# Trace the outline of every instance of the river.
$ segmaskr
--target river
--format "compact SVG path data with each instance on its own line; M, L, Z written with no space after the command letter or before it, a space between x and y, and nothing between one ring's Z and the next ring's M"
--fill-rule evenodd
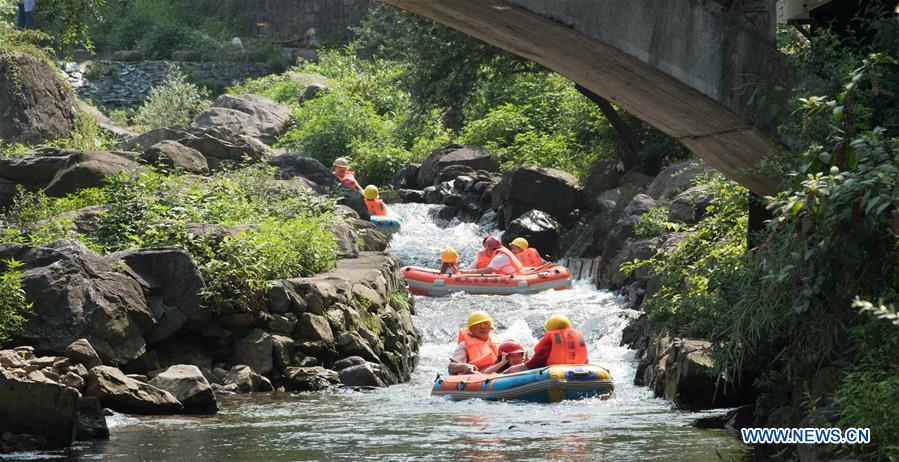
M632 385L636 363L634 352L618 345L629 311L612 293L596 289L586 282L576 282L571 290L546 292L531 296L474 296L459 294L444 298L417 297L414 321L424 334L420 363L409 383L367 392L344 390L322 393L244 395L220 398L221 412L213 417L137 417L117 415L108 418L111 436L109 441L80 443L64 451L16 454L17 459L96 460L181 460L204 461L243 460L295 461L318 460L382 460L397 461L435 459L484 461L599 460L633 461L710 460L741 458L746 449L733 435L717 430L700 430L689 425L695 418L709 414L673 410L670 402L653 398L651 390ZM430 387L437 372L445 367L459 327L471 309L485 309L494 317L500 339L512 338L531 348L545 318L554 311L566 314L588 337L591 361L609 368L617 386L611 399L543 404L475 401L455 402L430 396ZM456 247L462 256L473 256L485 232L473 224L436 222L432 217L434 206L409 204L391 206L406 224L391 242L391 249L407 264L435 266L444 244Z

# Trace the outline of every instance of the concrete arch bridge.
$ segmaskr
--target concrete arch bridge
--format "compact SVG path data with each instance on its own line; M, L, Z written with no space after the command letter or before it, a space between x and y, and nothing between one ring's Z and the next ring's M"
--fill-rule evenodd
M780 147L772 129L760 120L766 109L749 102L752 94L760 89L784 86L788 72L775 44L775 26L778 12L775 0L377 0L433 20L550 68L680 141L712 166L760 196L777 192L777 180L746 172Z

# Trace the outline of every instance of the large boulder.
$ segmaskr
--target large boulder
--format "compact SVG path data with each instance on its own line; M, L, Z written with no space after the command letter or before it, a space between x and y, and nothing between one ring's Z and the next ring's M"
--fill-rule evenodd
M47 195L59 197L87 188L101 186L106 179L124 172L128 173L146 170L133 159L134 156L130 153L103 151L81 151L63 150L63 154L67 155L67 159L61 170L57 172L53 179L44 187L44 191Z
M199 151L204 156L211 171L217 171L230 165L236 165L266 161L274 156L274 150L256 138L213 127L198 133L193 133L177 140L181 144Z
M46 147L41 147L16 156L0 156L0 208L12 202L18 184L30 191L44 190L50 196L61 196L88 187L100 186L105 179L122 172L140 171L144 168L133 160L137 154L114 151L96 151L92 152Z
M219 410L212 388L197 366L180 364L182 365L175 365L151 375L149 384L170 393L183 405L185 413L202 414L214 414Z
M176 141L170 140L163 140L146 149L141 156L141 159L150 164L158 167L167 168L174 168L181 169L189 173L204 174L209 172L209 167L206 159L200 152L195 149L187 147Z
M469 167L473 170L497 171L499 167L496 158L481 147L465 146L455 144L434 150L420 166L417 177L417 183L422 188L434 185L438 178L440 171L452 165L461 165Z
M297 326L297 331L303 340L318 341L323 341L326 343L334 343L335 340L332 329L328 321L325 317L311 313L301 313Z
M383 387L387 384L381 379L380 375L382 374L380 365L374 363L366 362L361 364L352 365L344 368L339 371L338 376L341 383L346 386L355 387Z
M180 414L183 410L181 403L170 393L153 386L128 377L118 369L108 366L99 366L90 370L86 386L86 394L98 398L103 405L118 412L137 414L157 415Z
M571 213L583 204L583 195L575 177L560 170L530 166L524 166L511 169L503 174L502 178L491 192L493 209L502 209L502 225L504 226L530 210L536 209L547 213L559 222L566 223L570 218Z
M682 191L686 189L696 176L709 170L705 163L701 161L688 161L669 166L662 170L649 185L646 194L657 200L662 199L669 200Z
M103 364L95 350L87 339L82 338L77 340L69 345L65 350L65 356L75 362L84 365L88 370Z
M273 354L274 348L271 334L261 329L253 329L245 336L235 342L233 350L233 363L247 365L254 371L262 375L267 375L271 373L273 369Z
M396 171L391 177L388 183L392 189L398 190L399 189L418 189L418 176L421 164L409 164Z
M256 373L248 365L235 365L230 370L224 379L224 384L233 384L238 392L242 393L257 392L269 392L274 390L273 386L267 378Z
M198 332L210 318L211 314L202 304L201 293L207 287L194 261L186 251L178 247L167 247L148 249L134 249L110 254L106 257L118 264L121 271L130 276L140 284L149 307L158 323L145 336L148 343L152 344L166 339L179 332Z
M109 432L103 408L100 402L96 397L86 396L80 398L78 402L78 422L76 435L76 439L80 441L109 438Z
M608 200L602 200L595 214L587 216L579 222L570 230L561 236L558 242L556 255L565 258L595 258L601 254L606 236L614 226L620 213L615 202Z
M49 64L31 55L19 52L1 51L0 56L0 113L0 138L10 143L15 142L34 144L70 136L76 116L77 101L69 86L64 83Z
M530 247L534 248L543 255L551 254L555 248L561 232L561 225L547 213L537 210L532 210L510 222L502 236L502 241L507 244L516 238L521 237L526 239Z
M190 127L202 129L215 128L224 131L229 131L238 135L246 135L257 138L267 144L272 145L285 128L290 114L290 108L274 101L257 95L221 95L213 103L211 107L197 116Z
M62 385L46 382L34 382L9 376L0 369L0 433L10 432L12 434L24 433L41 437L45 439L49 448L67 446L74 441L78 423L78 409L79 393L75 390Z
M708 209L715 201L715 195L712 186L707 184L702 184L690 188L678 195L672 203L669 210L668 221L673 222L678 222L690 224L698 222L704 218Z
M701 339L671 338L663 334L644 350L637 371L636 384L652 387L656 396L670 400L680 406L693 409L704 408L729 407L747 403L754 399L749 385L752 381L744 378L745 386L735 387L720 377L716 377L714 364L711 354L711 343Z
M297 391L319 391L329 389L340 382L337 372L317 366L311 367L292 367L285 369L284 375L287 380L287 386L290 390Z
M622 248L627 240L634 237L636 226L642 218L642 215L651 209L657 206L656 202L649 196L644 194L639 194L633 198L620 214L614 226L605 238L599 264L597 268L599 272L599 276L598 280L605 280L602 275L611 267L610 263Z
M87 339L104 362L123 364L140 356L145 349L144 333L152 329L157 321L147 306L140 286L136 280L116 270L107 258L94 254L80 243L71 241L58 241L47 245L35 246L0 242L0 260L11 258L23 262L22 284L27 297L33 304L33 315L16 336L19 342L35 346L40 351L62 354L71 343L83 338Z

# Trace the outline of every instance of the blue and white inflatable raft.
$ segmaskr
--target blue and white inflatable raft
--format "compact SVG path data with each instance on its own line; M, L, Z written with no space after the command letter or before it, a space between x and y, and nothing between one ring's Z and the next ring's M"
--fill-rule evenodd
M547 403L596 397L606 399L611 396L614 389L612 378L608 370L598 365L589 364L585 365L557 365L511 374L476 374L458 375L440 374L435 381L431 394L457 400L476 398L486 400L518 400Z
M403 221L398 217L390 215L378 216L372 215L369 220L371 223L375 225L376 229L389 233L394 233L400 230Z

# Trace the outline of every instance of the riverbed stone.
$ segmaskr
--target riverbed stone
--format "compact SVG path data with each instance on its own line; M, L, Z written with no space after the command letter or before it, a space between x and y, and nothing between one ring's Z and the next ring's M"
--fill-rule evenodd
M57 448L67 446L73 442L77 427L79 394L76 390L54 383L29 381L9 376L5 371L0 370L0 433L26 434L35 435L45 439L47 448Z
M209 172L209 167L206 159L200 152L195 149L187 147L176 141L172 140L163 140L151 146L145 150L141 156L141 159L150 164L159 167L170 169L177 168L189 173L204 174Z
M686 189L696 176L710 169L704 162L696 160L691 160L684 162L672 165L665 168L657 175L649 185L646 194L657 200L670 200L677 194Z
M103 408L100 402L96 397L88 396L83 396L78 401L78 418L76 434L76 439L80 441L109 438L109 432Z
M15 51L4 51L4 59L0 60L0 105L3 109L0 113L0 138L10 143L17 142L28 144L37 144L47 141L69 137L76 119L77 100L71 90L57 75L54 69L44 61L29 54Z
M244 364L250 367L257 373L265 376L271 373L273 369L273 342L270 333L258 328L252 330L244 337L235 342L233 352L233 362L236 364Z
M216 399L210 385L197 366L181 364L170 367L153 375L148 384L169 392L183 405L185 413L198 414L215 414L218 410Z
M248 365L235 365L230 370L224 380L224 386L231 384L236 385L236 391L240 393L259 392L266 392L273 391L274 388L269 380L265 377L255 372Z
M215 99L211 107L197 116L191 126L203 129L216 127L221 130L227 130L237 134L246 135L257 138L267 144L272 145L285 128L290 115L290 108L265 97L250 94L240 95L232 95L224 94Z
M332 329L326 317L310 313L302 313L299 317L297 328L298 333L305 339L316 341L322 341L328 343L332 343L335 341Z
M115 270L107 259L91 252L83 244L73 241L58 241L38 246L0 242L0 260L10 258L23 262L22 284L27 297L33 304L33 314L23 328L15 335L18 342L34 345L41 351L62 354L70 344L81 338L87 339L104 362L126 363L143 354L146 345L143 334L155 325L156 321L146 304L141 288L135 280Z
M576 178L571 174L555 169L531 166L521 166L506 171L491 192L493 209L502 209L502 223L503 227L526 212L536 209L547 213L559 222L566 223L573 211L577 209L584 203L583 194Z
M418 185L423 188L434 185L437 180L440 171L452 165L463 165L475 170L498 171L498 161L482 147L453 144L434 150L420 166L417 177Z
M332 369L336 371L340 371L348 367L367 363L365 359L359 356L350 356L339 360L334 363Z
M88 377L86 388L87 395L97 397L104 406L119 412L127 413L159 415L174 414L180 414L183 410L181 403L170 393L153 386L130 378L116 368L108 366L99 366L90 370Z
M340 370L338 375L341 383L346 386L355 387L382 387L386 386L379 376L381 365L366 362L365 363L353 365Z
M337 372L318 366L313 367L292 367L285 369L284 375L287 380L287 385L290 390L295 391L317 391L326 390L341 382Z
M375 362L380 360L369 345L359 333L355 332L344 332L339 335L337 341L337 348L340 353L347 356L359 356L364 358L369 361Z
M85 368L90 369L103 364L95 350L87 339L82 338L71 343L65 350L65 356L78 363L83 364Z

